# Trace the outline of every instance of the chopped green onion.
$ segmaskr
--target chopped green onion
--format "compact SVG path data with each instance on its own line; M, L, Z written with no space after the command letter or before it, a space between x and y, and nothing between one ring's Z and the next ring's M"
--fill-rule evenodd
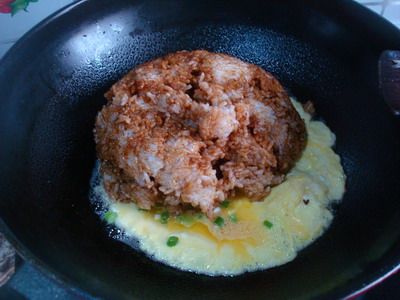
M169 212L167 211L165 211L161 213L160 218L160 223L165 224L169 223L168 222L169 216Z
M228 200L225 200L221 202L220 206L223 208L228 208L229 204L230 204Z
M224 226L224 219L222 217L218 216L214 221L214 225L215 223L219 228L220 226L220 228Z
M177 221L183 225L188 227L188 226L192 225L194 221L192 216L191 215L183 214L178 216L177 217Z
M232 214L231 215L230 213L229 218L232 223L237 223L238 221L237 215L234 213Z
M148 212L150 210L139 208L138 209L139 211Z
M263 222L263 225L267 227L269 229L270 229L274 226L273 225L270 221L266 220Z
M203 213L196 213L195 216L198 220L199 219L203 218L204 214L203 216Z
M176 236L170 236L167 240L166 244L167 244L168 247L173 247L177 245L179 241L179 238Z
M110 224L114 223L117 217L117 213L110 210L106 212L103 217L104 217L105 221L109 224Z

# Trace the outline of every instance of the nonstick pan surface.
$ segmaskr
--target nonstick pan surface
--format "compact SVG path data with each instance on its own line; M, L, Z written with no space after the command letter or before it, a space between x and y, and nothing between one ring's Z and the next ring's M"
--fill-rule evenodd
M400 48L400 32L384 20L351 1L178 1L150 1L98 0L94 1L79 1L47 19L22 38L0 62L0 213L2 230L26 259L35 262L47 273L72 287L104 298L127 299L254 299L335 298L347 296L363 289L399 267L400 259L400 124L385 103L378 85L378 58L383 50ZM153 261L122 243L110 238L104 224L93 211L88 198L90 176L96 160L93 130L95 115L105 102L103 94L113 83L136 65L167 53L185 49L203 49L230 54L270 70L299 101L313 100L318 115L337 135L336 151L340 154L347 178L345 197L336 210L333 224L322 237L301 252L295 260L283 266L233 277L208 277L180 271Z

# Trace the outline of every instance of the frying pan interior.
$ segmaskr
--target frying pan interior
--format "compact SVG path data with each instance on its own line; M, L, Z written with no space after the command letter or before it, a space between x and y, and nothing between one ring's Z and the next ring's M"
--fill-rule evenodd
M118 1L99 0L80 2L47 20L19 42L0 63L0 162L0 212L3 228L22 254L65 281L92 294L109 298L178 299L253 299L304 298L321 296L336 297L352 293L391 270L400 263L400 182L398 172L400 165L400 125L385 104L378 87L377 62L380 52L386 49L400 49L400 34L395 28L371 13L348 1L267 1ZM293 95L302 101L311 100L315 103L318 118L323 119L337 136L336 151L340 154L347 178L347 190L342 203L337 207L333 224L321 238L300 253L293 262L270 270L250 273L235 277L208 277L180 271L155 262L124 244L109 238L105 225L95 214L88 200L89 180L96 158L92 131L96 113L105 102L103 95L110 85L134 66L167 53L184 49L204 49L231 54L249 62L257 64L273 73Z

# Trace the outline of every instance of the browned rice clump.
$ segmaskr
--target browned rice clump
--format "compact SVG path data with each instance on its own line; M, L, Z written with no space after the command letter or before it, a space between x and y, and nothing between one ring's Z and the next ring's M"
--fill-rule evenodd
M101 161L101 170L106 191L114 200L128 202L133 200L140 208L149 209L156 205L162 205L173 211L196 207L211 217L221 201L240 192L255 200L261 199L269 193L270 187L279 184L301 154L306 142L305 124L294 108L285 90L273 76L259 67L224 54L218 54L199 50L177 52L141 65L131 71L111 88L105 95L108 102L97 116L95 134L98 155Z

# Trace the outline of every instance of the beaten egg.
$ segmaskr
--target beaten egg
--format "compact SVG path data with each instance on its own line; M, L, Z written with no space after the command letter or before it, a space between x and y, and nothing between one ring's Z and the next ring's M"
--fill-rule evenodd
M199 213L187 213L177 216L171 216L161 208L150 211L142 211L133 203L122 203L111 200L107 195L100 180L92 189L93 198L101 199L103 207L107 210L106 219L122 230L125 236L137 241L140 249L153 259L183 270L210 275L236 275L244 272L270 268L286 263L294 259L298 251L311 243L322 234L334 218L330 206L342 198L345 188L345 177L339 156L332 150L336 137L325 124L319 121L312 120L310 115L304 111L300 103L292 99L293 104L305 122L308 135L307 145L300 159L292 170L288 173L284 182L272 188L271 192L263 201L252 202L244 196L225 200L220 207L220 216L213 221Z

